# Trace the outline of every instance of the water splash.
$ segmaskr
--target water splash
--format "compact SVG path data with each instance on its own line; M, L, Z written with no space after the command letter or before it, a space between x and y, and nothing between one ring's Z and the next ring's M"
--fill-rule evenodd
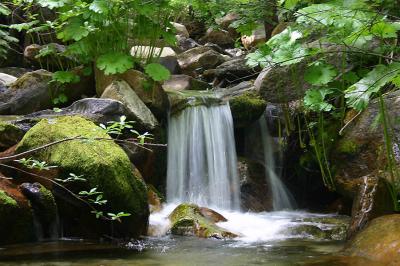
M196 106L188 107L173 116L169 118L168 141L167 202L188 202L195 203L202 206L214 207L224 209L239 209L239 196L240 190L237 169L237 162L233 129L233 120L228 102L227 104L212 106Z
M296 206L294 199L290 192L281 180L276 172L276 168L274 156L272 146L272 137L270 136L266 120L266 115L264 114L259 121L261 133L262 145L263 143L264 161L265 173L272 193L273 207L273 211L284 210L293 210Z

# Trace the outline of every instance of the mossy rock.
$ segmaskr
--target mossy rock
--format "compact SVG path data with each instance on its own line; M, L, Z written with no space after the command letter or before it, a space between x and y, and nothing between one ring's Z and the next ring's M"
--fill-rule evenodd
M169 217L172 225L171 230L172 234L180 235L193 236L197 236L203 238L215 238L220 239L229 238L233 238L237 236L233 233L226 231L215 224L212 219L208 218L202 214L200 207L194 204L182 204L176 207Z
M22 138L24 134L24 133L21 129L10 123L6 122L0 121L0 151L8 148L18 143Z
M230 100L230 106L232 113L233 118L235 127L243 127L247 126L251 124L255 121L258 120L263 113L265 109L267 104L265 100L264 100L254 92L247 92L243 94Z
M71 188L75 193L95 187L100 191L104 192L104 198L108 200L104 213L111 212L115 213L121 211L131 213L130 217L123 218L121 223L114 223L114 236L138 236L145 233L147 229L149 211L147 201L147 190L143 181L134 174L134 169L124 151L117 144L107 139L111 139L102 129L86 119L76 116L68 116L52 119L43 119L28 131L16 149L18 153L61 139L77 136L87 137L89 140L74 140L61 143L35 154L35 158L45 161L49 164L59 166L60 178L67 178L69 174L83 175L87 182L83 182L79 187L75 185ZM93 216L88 208L82 211L82 206L71 206L62 199L57 199L65 204L59 205L60 213L64 218L72 221L75 218L77 228L71 225L72 234L85 234L91 236L101 235L105 233L95 226L102 221L84 218L89 214ZM103 222L103 228L109 228L109 224ZM90 140L92 138L104 138L104 140ZM80 210L85 214L79 214Z
M33 213L29 203L23 196L15 185L11 184L11 182L5 180L0 182L0 244L9 244L23 242L29 242L35 240L33 217Z

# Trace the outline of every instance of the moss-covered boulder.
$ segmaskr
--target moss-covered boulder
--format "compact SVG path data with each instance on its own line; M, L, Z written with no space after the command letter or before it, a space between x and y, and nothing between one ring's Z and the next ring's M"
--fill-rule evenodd
M0 151L4 150L18 143L22 138L24 134L24 133L21 129L10 123L0 121Z
M350 241L346 247L345 252L348 255L366 258L380 265L400 265L400 217L399 213L394 215L389 215L380 217L372 220L370 224Z
M193 236L197 236L203 238L215 238L219 239L228 238L233 238L238 236L221 228L214 223L217 221L226 221L226 219L219 215L220 216L214 214L210 216L206 213L213 213L209 210L205 210L196 205L192 204L182 204L177 207L174 210L170 215L169 218L172 226L171 229L172 234L180 235ZM215 220L218 216L220 219Z
M27 242L35 240L35 233L33 221L33 213L29 202L20 191L16 185L7 180L0 178L0 244L8 244L22 242Z
M68 185L70 189L77 193L81 190L85 190L97 187L98 191L104 192L104 197L108 201L103 213L124 211L132 215L122 219L122 223L115 222L113 228L114 236L138 236L145 233L147 229L149 211L147 201L147 190L143 181L134 174L133 167L124 151L116 144L110 138L102 129L91 122L78 116L69 116L52 119L43 119L28 131L18 146L17 151L22 152L60 139L77 136L86 137L90 140L75 140L61 143L35 154L35 157L52 165L59 166L59 178L67 178L70 173L83 176L88 180L79 184ZM108 222L104 222L95 219L89 208L83 208L81 204L74 202L69 195L56 191L58 195L63 194L57 198L65 233L72 235L83 235L92 237L102 235L108 231L110 227ZM102 138L105 140L93 140L93 138Z
M236 127L244 127L249 125L253 123L262 115L265 109L267 104L265 100L261 99L261 97L254 92L245 92L245 93L230 100L230 105L235 126Z

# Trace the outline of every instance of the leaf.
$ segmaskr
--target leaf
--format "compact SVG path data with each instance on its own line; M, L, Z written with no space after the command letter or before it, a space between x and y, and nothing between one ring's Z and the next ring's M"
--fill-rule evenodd
M102 13L107 14L109 8L106 1L104 0L95 0L89 5L89 9L95 12L96 13Z
M169 70L162 65L157 63L150 63L152 64L148 64L145 68L145 73L149 75L153 80L158 81L162 81L167 80L170 78L170 74Z
M369 102L371 95L378 92L381 88L389 82L396 79L400 72L400 63L395 62L388 65L378 65L363 78L356 83L349 87L345 92L345 97L347 100L347 105L352 108L358 111L364 110L367 106Z
M304 105L309 109L316 112L326 111L327 112L331 111L334 107L331 104L324 101L326 96L334 92L334 89L324 88L322 89L311 89L307 91L306 90L306 94L304 98Z
M102 55L98 57L96 65L101 70L103 70L106 75L114 74L119 73L123 73L128 70L134 67L134 63L133 59L130 55L116 52L112 53L109 53Z
M74 17L66 22L66 24L61 31L57 34L57 38L58 38L64 41L75 40L73 41L78 41L88 36L89 32L88 28L84 26L80 18Z
M11 10L6 6L4 4L0 3L0 15L9 16L11 14Z
M378 36L382 38L397 38L397 30L395 26L390 23L389 23L382 21L373 25L371 29L371 33Z
M43 7L46 7L50 9L59 8L64 6L68 1L69 0L37 0L38 4Z
M26 30L26 31L33 27L35 25L39 23L40 22L39 20L35 20L30 22L24 23L16 24L12 24L8 27L11 29L14 29L18 31L18 32L22 32L20 31Z
M62 84L69 83L76 83L80 81L80 77L77 75L69 71L58 71L54 73L53 72L52 79L54 81L56 81Z
M327 64L324 62L316 61L318 62L314 63L308 67L305 73L304 78L307 82L313 85L323 85L328 83L333 80L334 76L335 78L337 74L337 72L334 66Z
M68 97L63 93L60 93L57 97L53 99L53 103L55 104L66 103L68 101Z

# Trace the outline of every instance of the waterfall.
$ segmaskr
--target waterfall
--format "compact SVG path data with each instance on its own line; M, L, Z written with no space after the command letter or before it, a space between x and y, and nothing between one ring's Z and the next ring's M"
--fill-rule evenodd
M269 133L268 126L266 120L267 118L265 114L259 120L261 134L261 138L263 146L264 160L265 173L271 192L272 192L273 208L274 211L281 210L285 209L290 210L295 208L295 202L290 192L281 180L279 176L276 172L276 168L274 156L273 151L272 138Z
M195 203L199 205L223 209L239 209L239 194L240 192L234 136L232 115L230 110L229 103L221 105L206 106L202 105L188 107L169 118L168 139L168 160L167 183L167 202L188 202Z

